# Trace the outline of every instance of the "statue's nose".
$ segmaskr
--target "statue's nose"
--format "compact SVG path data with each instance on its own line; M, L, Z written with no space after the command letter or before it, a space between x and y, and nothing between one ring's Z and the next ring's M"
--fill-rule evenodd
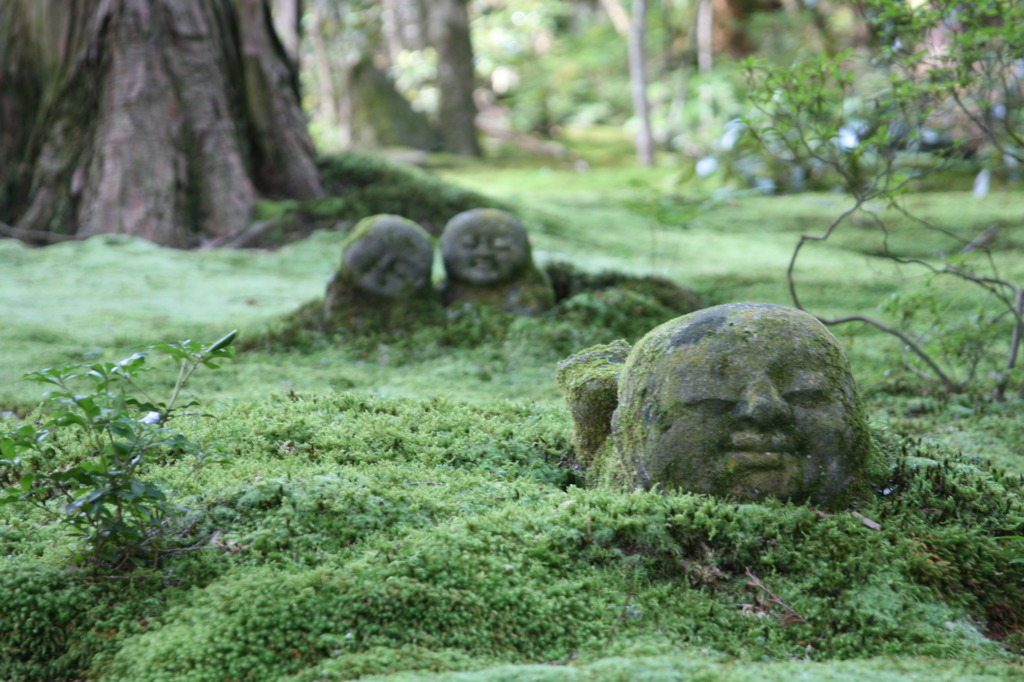
M751 382L746 388L739 405L739 413L740 417L761 425L767 425L779 423L788 423L792 418L792 412L789 405L770 381L765 380Z

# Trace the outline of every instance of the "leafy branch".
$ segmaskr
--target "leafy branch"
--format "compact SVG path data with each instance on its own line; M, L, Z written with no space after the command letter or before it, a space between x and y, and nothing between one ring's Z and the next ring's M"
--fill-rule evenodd
M209 346L190 340L150 345L146 350L162 352L178 362L179 374L167 402L154 401L137 385L137 377L150 369L146 364L147 354L143 351L117 362L66 365L25 374L25 380L55 386L44 403L52 409L45 419L0 433L0 469L8 470L4 477L17 481L0 496L0 504L31 505L82 538L92 565L119 568L157 563L167 521L183 516L187 509L170 504L163 488L139 477L139 472L159 456L192 455L198 467L219 457L166 426L171 419L197 402L193 400L178 404L183 388L199 366L217 369L219 360L235 358L232 345L238 334L234 330Z

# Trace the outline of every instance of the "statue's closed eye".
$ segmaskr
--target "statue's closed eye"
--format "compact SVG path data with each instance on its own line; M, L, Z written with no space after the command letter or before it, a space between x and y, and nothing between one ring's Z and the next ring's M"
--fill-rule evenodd
M819 388L807 388L803 389L798 389L786 392L783 397L789 404L800 407L814 407L823 404L829 400L829 394L825 389Z
M708 414L726 414L732 412L737 405L737 401L719 398L709 397L708 398L684 399L683 404L686 408L699 410Z

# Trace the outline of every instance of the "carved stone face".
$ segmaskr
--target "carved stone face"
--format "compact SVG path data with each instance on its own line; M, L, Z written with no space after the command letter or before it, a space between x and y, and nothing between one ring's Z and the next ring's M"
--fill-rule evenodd
M354 232L354 238L345 250L342 263L344 269L348 271L350 279L359 289L379 297L390 299L410 294L429 285L433 256L433 248L428 237L419 226L399 217L385 215L372 217L370 224L361 223Z
M732 304L703 310L671 321L652 331L634 347L622 375L618 407L613 418L613 435L622 460L634 468L638 484L748 498L812 499L824 503L844 490L865 466L869 450L866 428L845 354L833 336L814 317L794 309L766 304Z
M530 257L527 234L519 220L506 212L494 209L475 209L458 214L449 221L441 236L442 253L448 277L452 280L478 286L488 286L510 282L528 265Z

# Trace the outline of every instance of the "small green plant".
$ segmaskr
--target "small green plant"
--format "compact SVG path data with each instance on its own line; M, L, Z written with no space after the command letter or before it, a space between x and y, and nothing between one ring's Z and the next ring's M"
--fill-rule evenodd
M47 394L48 415L41 420L0 433L0 472L13 484L0 499L0 504L31 505L65 525L84 540L86 557L94 567L129 568L158 562L168 521L184 514L185 508L170 504L162 487L140 476L159 457L193 456L199 466L218 457L167 426L182 411L198 403L194 399L179 403L183 387L201 364L216 370L218 360L234 359L235 330L208 346L192 340L149 345L145 350L162 352L176 361L181 369L167 402L151 400L135 379L148 370L146 352L139 352L120 361L65 365L26 374L26 380L58 387Z

